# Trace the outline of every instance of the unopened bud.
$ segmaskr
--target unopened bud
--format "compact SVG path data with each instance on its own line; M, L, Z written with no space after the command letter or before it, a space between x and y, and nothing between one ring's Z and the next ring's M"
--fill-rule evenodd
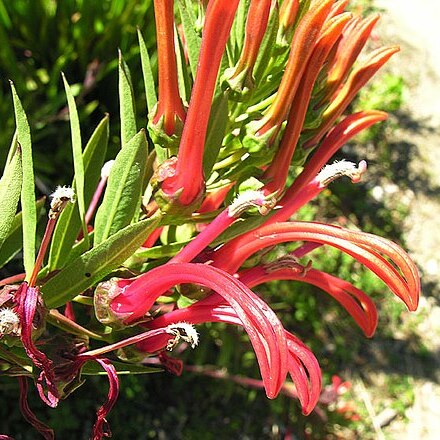
M101 170L101 178L104 179L109 177L111 170L115 161L113 160L108 160L103 166Z

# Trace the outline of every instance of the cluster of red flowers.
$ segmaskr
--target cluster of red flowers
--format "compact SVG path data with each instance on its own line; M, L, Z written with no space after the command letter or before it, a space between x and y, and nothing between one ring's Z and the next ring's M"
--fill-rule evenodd
M32 336L37 308L43 308L37 277L47 244L43 239L43 251L32 276L7 298L19 319L20 337L27 354L39 372L37 383L42 400L55 407L67 383L72 381L86 361L95 360L106 370L110 381L109 400L99 411L94 429L94 438L110 435L104 418L115 402L118 388L116 371L104 354L131 345L170 371L180 373L182 362L164 354L182 340L195 347L199 338L192 325L208 322L222 322L243 327L255 351L267 397L274 398L286 388L286 377L290 375L304 414L309 414L318 402L321 394L321 374L318 362L309 348L285 328L268 303L251 289L263 283L275 280L297 280L317 286L338 301L369 338L377 326L377 311L370 297L349 282L302 263L301 259L320 246L331 246L351 256L373 272L412 310L417 309L420 287L417 269L405 251L387 239L333 225L291 220L300 208L316 197L336 178L347 175L355 184L366 170L366 162L355 164L343 161L326 166L331 157L356 134L387 117L385 113L373 110L343 115L359 90L398 49L394 46L377 48L360 62L356 62L378 19L377 15L364 19L346 11L348 0L284 0L279 8L277 0L251 0L242 29L234 23L239 0L211 0L197 5L198 22L203 21L197 67L191 64L191 55L198 37L196 29L190 33L184 23L176 23L173 0L155 0L158 60L158 102L150 111L149 128L157 153L154 174L149 185L151 198L144 200L144 216L161 215L161 222L144 243L144 249L153 246L167 225L197 223L197 234L165 263L133 278L113 278L98 285L94 295L95 314L102 323L117 328L142 328L140 333L116 343L92 350L83 345L58 364L35 347ZM214 103L226 99L226 119L212 165L206 166L207 148ZM243 270L243 264L260 251L286 242L299 244L296 249L275 261L257 263ZM177 27L188 77L192 67L194 74L188 107L182 95L176 48L175 27ZM160 302L162 297L173 298L173 287L184 284L195 285L191 305L179 309L177 301ZM26 403L27 379L22 378L22 409L27 419L47 438L53 438L53 432L34 417ZM227 239L223 233L249 211L259 222L246 222ZM92 220L95 205L105 184L105 178L87 214L86 223ZM74 316L68 306L64 318L74 324ZM292 184L286 187L289 171L297 175ZM17 329L2 323L2 331L12 333ZM53 231L54 216L49 219L47 236ZM243 182L254 182L252 189L242 190ZM187 10L188 16L195 15L195 10ZM232 203L230 195L238 194Z

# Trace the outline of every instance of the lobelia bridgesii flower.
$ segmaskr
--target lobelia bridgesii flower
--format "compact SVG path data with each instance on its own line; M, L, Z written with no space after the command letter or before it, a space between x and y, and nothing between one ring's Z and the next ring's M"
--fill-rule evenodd
M294 26L297 16L299 9L300 3L299 5L299 0L284 0L281 5L279 13L280 30L283 32L290 29Z
M158 297L176 284L194 283L212 289L224 298L231 307L248 334L256 354L268 397L272 398L277 395L286 375L287 369L287 349L285 331L275 314L266 304L261 302L257 296L238 280L221 270L207 265L190 263L178 263L158 267L141 276L126 287L120 289L120 293L114 297L110 304L111 312L118 318L128 324L144 316L151 308Z
M397 46L386 46L378 49L369 54L368 58L351 72L344 84L330 104L325 110L322 115L322 122L309 140L304 144L304 148L310 148L316 145L350 103L358 92L371 78L390 58L390 57L401 49Z
M282 191L285 185L287 179L289 166L292 160L303 126L315 82L322 67L331 49L339 37L345 24L350 18L350 14L341 14L329 20L326 24L315 46L300 83L297 92L294 97L287 120L286 128L276 154L273 160L263 175L262 179L266 182L265 191L272 192Z
M293 253L272 263L261 265L239 272L239 279L251 289L259 285L270 281L279 280L290 280L299 281L314 285L326 292L339 302L352 317L367 337L372 337L377 326L378 319L376 307L371 299L365 293L348 282L324 272L308 267L301 266L298 262Z
M287 370L296 386L297 394L302 406L303 414L310 414L319 398L321 387L321 377L319 365L312 352L297 338L284 329L287 347ZM215 293L186 308L178 309L165 314L145 324L151 328L159 328L181 320L195 324L210 322L222 322L242 326L247 330L246 323L240 318L236 308L229 306L219 294ZM248 333L257 355L263 380L262 383L269 398L273 398L283 389L285 373L282 375L275 394L271 394L268 388L268 369L275 367L270 362L270 358L264 362L260 362L259 355L261 348L254 343L254 332ZM152 352L156 348L147 341L137 345L141 351ZM269 308L258 296L253 294L253 302L264 310ZM253 313L250 317L256 327L258 326L258 316ZM262 341L266 341L269 345L271 340L263 337Z
M328 72L325 87L326 94L321 100L321 104L329 100L346 78L350 70L366 43L373 29L380 17L379 14L375 14L363 20L359 17L355 17L346 26L342 33L342 37L338 44L334 57L329 63Z
M204 23L198 64L187 114L178 90L191 87L194 66L191 51L184 58L176 57L174 7L172 0L154 0L158 48L158 104L150 113L149 127L158 155L153 169L146 170L143 185L147 186L141 209L127 224L132 228L140 218L156 215L162 220L144 241L142 248L106 276L138 276L134 278L112 278L97 285L93 298L96 317L107 327L98 334L74 322L74 312L81 303L91 306L90 288L96 285L96 278L66 304L64 316L56 309L45 310L38 283L45 287L40 271L55 222L64 204L73 198L60 191L58 203L53 201L47 227L33 272L26 275L26 281L0 292L0 337L19 338L37 373L37 388L42 399L53 407L78 385L85 362L99 362L110 382L107 402L98 410L93 432L93 439L111 436L106 417L117 399L119 386L115 366L103 355L112 352L133 362L128 345L141 351L144 363L160 364L173 374L181 374L183 361L165 354L182 340L194 348L199 337L192 325L208 322L223 322L244 328L256 354L262 380L237 378L237 382L264 388L271 399L283 392L299 399L304 414L310 414L320 398L321 374L316 357L298 338L286 330L268 304L250 289L273 280L294 280L311 284L327 292L350 314L368 338L372 336L377 324L377 312L372 300L353 284L298 261L319 247L330 245L353 257L379 277L412 310L416 310L421 285L415 265L397 244L373 235L319 223L288 221L299 209L321 193L336 178L347 175L356 184L366 170L366 161L356 164L344 161L325 166L334 154L356 134L388 116L375 110L343 115L355 94L398 49L394 46L382 48L370 54L364 63L355 64L379 16L362 19L344 11L349 0L282 1L277 23L277 0L250 0L235 18L239 0L212 0L187 13L186 25L182 6L178 28L181 43L193 49L197 44L199 24ZM62 345L65 354L55 357L47 349L49 340L37 340L47 318L68 326L74 335L81 335L79 346ZM53 431L37 419L26 402L27 380L20 377L22 414L46 438L53 438ZM287 242L299 242L296 250L270 263L254 254ZM89 224L106 184L107 176L104 171L84 220ZM289 188L285 188L291 165L297 175ZM131 335L139 328L139 333L121 340L116 331L123 329ZM88 338L100 340L99 348L88 347ZM100 249L93 248L86 251L91 262ZM196 33L187 35L187 23L192 20ZM183 309L178 298L195 301ZM22 275L2 281L16 283L23 281ZM129 256L123 245L116 251ZM177 238L180 225L184 231L182 239ZM292 392L292 381L285 382L289 373L296 390ZM218 101L223 86L229 88ZM254 210L266 218L252 216ZM229 39L234 18L237 22ZM49 273L48 280L59 274Z
M177 67L174 42L174 0L155 0L154 4L157 38L158 62L158 81L159 87L157 107L152 112L153 114L151 124L156 132L162 129L168 137L180 133L185 120L186 114L182 101L179 95L177 72Z
M298 87L303 73L311 56L320 31L329 12L332 4L335 0L325 0L314 5L305 15L298 26L293 38L288 62L279 87L274 100L264 115L262 119L255 121L248 125L247 130L247 134L249 141L255 143L257 147L250 148L260 150L262 145L272 144L281 128L281 125L286 118Z
M416 311L420 292L420 281L417 268L405 251L391 241L375 235L357 231L351 231L337 226L308 222L280 222L261 227L254 231L247 241L240 243L240 247L233 252L230 248L227 260L223 259L219 252L213 259L213 264L231 273L235 272L248 257L264 248L285 242L298 241L308 241L331 245L350 255L372 271L388 286L390 290L404 302L410 311Z
M161 204L173 203L184 206L190 205L203 195L205 183L203 173L203 156L206 133L217 76L220 64L238 4L238 0L212 0L208 3L203 31L197 72L179 147L178 160L172 163L168 163L166 171L160 180L160 192L157 196L158 200L164 200Z
M267 26L272 0L251 0L248 12L245 31L244 44L240 58L236 66L225 73L229 86L234 90L239 91L253 88L254 84L254 80L252 76L253 69L256 62L262 40Z

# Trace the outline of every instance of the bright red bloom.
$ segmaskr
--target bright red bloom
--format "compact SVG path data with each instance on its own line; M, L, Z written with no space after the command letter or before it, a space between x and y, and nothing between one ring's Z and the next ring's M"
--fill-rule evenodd
M287 351L285 331L274 312L240 281L223 271L216 268L200 264L183 263L179 264L171 264L155 268L137 279L123 290L112 302L110 307L115 315L119 316L127 322L131 322L145 315L151 308L158 297L176 284L193 283L212 289L220 295L230 305L235 317L247 332L256 353L268 397L272 398L277 395L287 373Z
M186 119L179 148L178 160L173 174L163 181L161 188L165 195L171 198L177 197L180 204L189 205L200 196L204 188L203 163L203 156L206 133L219 67L238 4L238 0L211 0L208 5L205 18L197 72L192 92Z

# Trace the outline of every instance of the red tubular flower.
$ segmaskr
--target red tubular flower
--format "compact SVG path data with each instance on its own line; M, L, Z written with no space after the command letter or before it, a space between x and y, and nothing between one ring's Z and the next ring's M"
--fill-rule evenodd
M267 26L272 0L251 0L246 21L244 44L240 58L237 64L228 80L231 82L235 79L249 88L253 86L252 72L257 58L259 49L265 33Z
M257 135L262 135L274 128L278 131L282 123L286 118L298 87L302 76L317 40L323 24L329 12L334 0L325 0L316 4L309 10L299 24L292 41L288 62L277 93L275 99L261 120L255 122L252 127Z
M330 131L310 160L308 161L300 175L297 177L280 202L284 209L279 211L279 213L274 221L285 221L295 212L287 206L294 202L296 198L306 186L337 151L346 143L357 134L378 122L386 120L389 116L384 112L371 110L360 112L347 116Z
M204 186L203 165L203 158L205 139L211 108L211 104L221 60L227 41L238 4L238 0L211 0L208 5L203 32L197 72L186 119L179 148L178 159L174 173L164 180L161 187L164 194L172 199L176 197L181 205L190 205L203 191Z
M321 105L333 96L333 95L346 78L353 64L359 55L366 43L373 29L380 17L379 14L375 14L363 20L355 18L352 20L351 25L347 25L343 32L343 36L338 45L332 65L329 69L326 87L326 94L321 101Z
M316 133L314 133L312 138L305 143L304 148L310 148L317 144L337 119L343 112L351 102L357 93L371 78L389 59L394 54L401 49L397 46L388 46L376 50L370 54L367 60L353 70L350 74L347 80L327 109L323 112L322 122Z
M296 20L299 9L299 0L284 0L280 8L279 15L279 20L280 26L283 31L293 28Z
M222 187L207 193L197 213L205 213L214 211L220 208L230 190L234 186L233 182Z
M36 347L32 337L33 323L37 305L40 294L38 288L34 287L30 287L27 283L22 283L16 294L18 301L18 306L17 311L20 318L21 332L21 339L27 355L31 359L35 366L41 370L40 374L37 380L37 388L41 399L50 407L56 407L59 401L59 397L55 382L55 378L52 361L42 352Z
M163 117L163 127L166 134L170 136L176 133L176 117L182 124L185 120L186 114L179 93L178 87L177 70L174 40L174 0L154 0L154 4L157 38L158 62L158 81L159 85L158 98L158 102L153 119L153 124L158 124Z
M214 264L231 273L235 272L248 257L260 250L280 243L294 241L310 241L330 245L341 250L356 259L372 271L388 286L390 290L404 302L410 311L416 311L420 292L420 281L417 268L405 251L396 244L381 237L358 231L351 231L335 226L309 222L292 222L288 223L277 223L261 227L248 237L247 242L240 243L240 247L235 249L229 249L227 258L221 255L221 248L213 260Z
M309 414L318 401L321 389L321 374L318 362L312 352L295 336L284 330L284 335L287 342L287 369L295 384L304 414ZM226 305L224 299L214 294L186 308L174 310L159 317L147 323L150 328L158 328L182 320L195 324L207 322L222 322L237 325L245 326L234 308ZM285 374L279 377L276 394L271 396L268 391L267 378L268 370L265 368L272 368L268 362L263 362L260 366L264 386L268 397L275 397L282 388L284 382ZM254 295L254 302L262 308L268 308L262 299ZM137 347L144 351L152 352L149 344L140 343ZM252 334L248 333L253 344ZM256 346L254 346L258 358L258 352ZM258 319L257 315L253 319Z
M329 18L335 17L335 16L340 14L344 12L349 2L349 0L339 0L335 2L329 14Z
M265 266L258 266L239 273L239 279L250 288L252 288L260 284L275 280L292 280L299 281L314 285L326 292L342 305L346 311L350 314L367 337L372 337L376 329L378 317L376 308L370 297L347 281L343 280L324 272L314 269L309 269L300 271L290 268L283 268L276 270L272 270L269 265Z
M268 182L264 190L269 193L280 191L284 188L287 179L289 167L302 130L311 96L316 80L324 62L333 46L341 34L343 28L352 15L347 13L334 17L326 24L324 29L316 44L302 78L299 86L292 103L289 114L285 131L281 142L275 157L262 177Z
M170 264L155 268L140 277L127 287L112 301L111 306L113 313L129 322L141 317L150 310L156 299L164 292L176 284L195 283L213 290L223 297L226 302L230 304L234 313L247 332L256 353L268 397L273 398L277 395L287 373L287 352L285 330L272 310L241 282L223 271L216 268L200 264L182 263L180 264Z
M20 410L25 420L29 423L43 436L45 440L52 440L55 438L53 430L46 425L37 418L29 406L27 397L29 388L27 378L23 376L18 376L18 379L20 387L20 396L19 400ZM5 436L4 435L5 440L9 439L14 440L10 437ZM1 439L3 436L0 436Z
M344 119L331 130L311 159L307 163L303 171L296 179L292 185L278 203L280 209L276 210L265 221L265 225L277 222L283 222L287 220L299 209L319 194L326 187L318 180L314 179L316 175L319 171L334 154L349 140L358 133L363 130L380 121L384 120L388 117L385 112L375 111L366 111L353 114L348 116ZM219 261L223 258L227 258L229 250L238 248L252 236L252 231L244 234L228 242L224 246L214 253L214 261ZM269 193L269 189L263 188L266 193Z
M175 263L190 262L237 219L244 211L251 207L258 207L261 214L267 213L274 204L271 200L266 201L262 192L254 191L248 191L239 195L231 205L223 211L200 233L176 255L171 259L169 263Z

